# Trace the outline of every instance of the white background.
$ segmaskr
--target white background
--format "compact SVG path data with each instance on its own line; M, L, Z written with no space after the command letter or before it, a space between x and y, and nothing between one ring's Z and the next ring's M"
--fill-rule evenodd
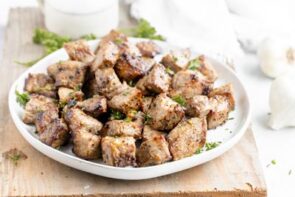
M247 54L236 66L238 74L243 81L249 93L253 110L252 119L252 126L257 143L262 166L264 170L265 175L268 188L268 196L273 197L295 197L295 129L290 128L277 131L273 131L267 127L267 123L269 116L267 115L270 111L268 104L268 96L270 87L272 80L265 77L262 73L259 68L258 62L254 54ZM2 50L4 33L8 12L10 7L23 6L37 6L37 3L33 0L0 0L0 58L2 58ZM276 160L276 165L267 166L272 160ZM290 169L293 172L289 175ZM284 7L288 7L287 3ZM277 13L273 13L274 16Z

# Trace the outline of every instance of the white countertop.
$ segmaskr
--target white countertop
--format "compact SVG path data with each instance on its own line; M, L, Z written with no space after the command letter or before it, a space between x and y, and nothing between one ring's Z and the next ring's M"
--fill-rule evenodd
M268 113L270 112L268 104L268 97L270 86L272 80L264 76L260 70L256 56L248 53L242 61L236 65L238 75L245 84L249 94L253 110L252 119L252 126L257 143L261 162L263 167L268 188L268 197L295 197L295 191L295 128L283 129L278 131L274 131L268 128L266 123L267 123L269 117ZM2 58L2 51L6 19L9 8L15 5L20 6L37 6L36 2L33 0L24 1L16 0L5 0L0 2L0 58ZM275 165L268 165L273 160L277 161ZM292 170L291 174L288 173Z

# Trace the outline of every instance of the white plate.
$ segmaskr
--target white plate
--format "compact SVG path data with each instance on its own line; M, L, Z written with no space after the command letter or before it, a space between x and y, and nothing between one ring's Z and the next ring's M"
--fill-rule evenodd
M234 111L230 113L229 117L233 117L235 119L227 121L224 125L213 130L209 130L207 136L207 141L212 142L221 141L222 143L216 148L209 151L203 152L181 160L169 162L161 165L152 166L148 167L134 168L129 167L125 168L119 167L114 167L103 164L101 160L93 161L88 161L77 157L72 153L70 144L60 150L57 150L48 146L40 141L35 133L35 127L22 123L22 117L24 110L16 101L15 89L21 92L23 92L24 82L29 73L35 73L46 72L46 68L50 65L59 61L69 59L64 49L60 49L41 60L30 68L17 79L12 86L9 93L9 107L12 118L16 126L25 139L35 148L44 154L53 159L68 166L94 174L117 179L136 180L152 178L169 174L184 170L201 164L211 160L221 155L232 147L240 140L247 128L250 118L250 108L248 96L243 85L236 75L231 69L220 63L210 58L219 75L219 79L216 83L217 86L228 82L233 83L236 102L236 107ZM163 42L157 42L165 52L175 47L170 46ZM94 50L98 44L98 40L88 42L90 46ZM131 39L132 42L136 42L140 39Z

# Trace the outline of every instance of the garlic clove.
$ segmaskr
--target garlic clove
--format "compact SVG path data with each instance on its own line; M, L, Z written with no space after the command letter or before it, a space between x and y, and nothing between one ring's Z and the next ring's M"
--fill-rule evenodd
M291 68L295 68L295 48L285 42L284 41L272 38L265 38L259 46L257 51L257 55L260 62L260 65L261 69L266 76L274 78L285 72Z
M286 127L295 126L295 87L294 89L295 81L295 69L292 69L278 77L274 80L271 86L269 101L270 106L271 110L271 116L269 122L269 126L274 129L278 129Z

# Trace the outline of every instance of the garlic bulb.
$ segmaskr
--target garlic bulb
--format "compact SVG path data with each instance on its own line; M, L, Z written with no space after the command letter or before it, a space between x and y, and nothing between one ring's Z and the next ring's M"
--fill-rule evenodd
M269 102L271 110L271 115L269 123L269 126L274 129L279 129L285 127L291 126L295 126L295 87L294 89L295 81L295 70L293 69L286 73L285 73L278 77L274 80L271 86Z
M291 68L295 68L295 48L281 40L271 38L267 38L259 45L257 53L259 61L260 61L260 66L264 74L270 77L274 78L278 76Z

